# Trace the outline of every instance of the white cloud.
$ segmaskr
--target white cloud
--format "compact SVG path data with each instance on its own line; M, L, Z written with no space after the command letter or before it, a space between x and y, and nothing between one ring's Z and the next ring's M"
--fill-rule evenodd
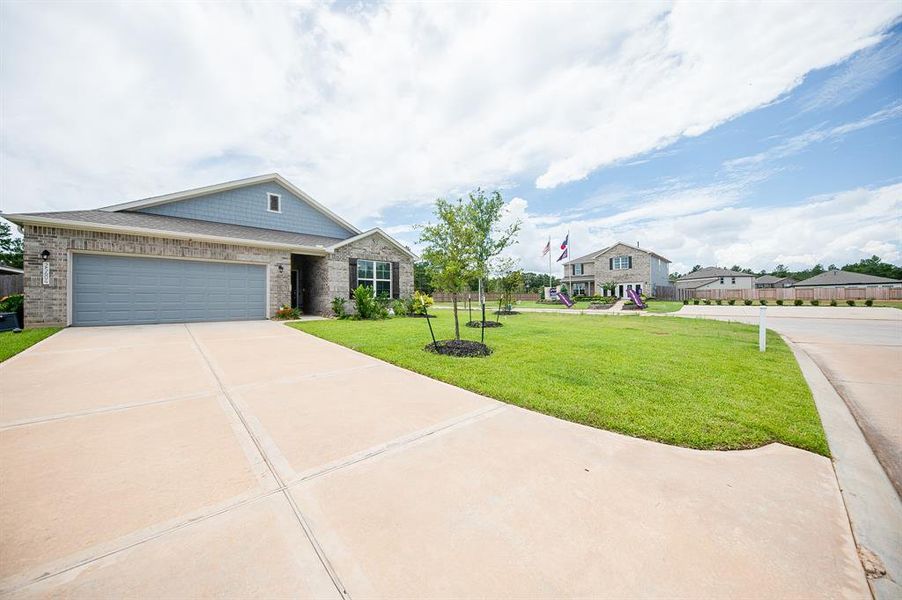
M677 3L555 3L404 3L364 6L273 3L127 3L2 3L0 50L0 111L0 208L9 212L90 207L276 170L354 221L375 217L389 207L413 205L482 185L491 188L529 177L545 188L581 178L597 168L667 145L681 136L695 135L781 97L813 69L833 64L872 44L900 10L897 2L869 3L865 12L855 3L803 4Z
M728 266L735 264L756 269L770 269L779 263L798 268L811 266L815 263L843 265L876 254L885 260L898 263L902 257L902 223L902 182L873 189L863 188L810 198L794 205L750 207L718 207L716 203L706 210L687 209L674 217L674 211L664 211L655 218L644 213L626 221L620 219L613 225L604 218L576 220L570 229L575 256L585 254L619 241L651 249L673 260L671 271L687 272L694 264ZM540 258L540 252L550 234L554 243L566 233L567 225L542 226L543 216L530 214L526 200L519 198L511 203L512 209L524 222L520 243L515 251L527 269L548 272L547 259ZM664 200L659 209L671 205ZM555 273L560 272L560 266L554 265Z

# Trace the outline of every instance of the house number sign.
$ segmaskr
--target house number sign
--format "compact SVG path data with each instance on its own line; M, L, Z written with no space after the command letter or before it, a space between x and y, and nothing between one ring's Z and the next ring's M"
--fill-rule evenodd
M50 285L50 266L49 262L42 262L42 281L43 285Z

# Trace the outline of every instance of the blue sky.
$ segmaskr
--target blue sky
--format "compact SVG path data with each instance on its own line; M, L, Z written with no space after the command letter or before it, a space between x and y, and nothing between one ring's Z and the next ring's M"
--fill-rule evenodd
M524 228L514 254L527 269L544 269L540 251L549 236L556 242L570 230L574 254L587 253L618 240L649 247L673 260L672 270L683 271L695 264L765 268L851 262L875 253L897 263L902 261L899 212L902 195L902 29L899 2L721 4L679 3L439 4L349 3L212 4L4 3L0 10L0 208L6 212L89 208L276 170L361 227L380 225L416 249L416 225L428 221L434 197L456 197L475 187L500 190Z

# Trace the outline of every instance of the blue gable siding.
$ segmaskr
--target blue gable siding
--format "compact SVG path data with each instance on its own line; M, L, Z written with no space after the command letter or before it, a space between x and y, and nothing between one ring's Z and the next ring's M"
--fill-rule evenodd
M275 182L270 182L139 209L139 212L255 227L345 239L355 234L316 209ZM281 195L281 213L268 212L268 192Z

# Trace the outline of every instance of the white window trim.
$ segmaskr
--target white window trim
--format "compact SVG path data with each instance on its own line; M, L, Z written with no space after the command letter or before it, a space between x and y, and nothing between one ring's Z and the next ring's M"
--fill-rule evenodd
M630 260L628 255L622 255L613 257L613 270L629 270L629 264ZM617 266L622 264L624 266Z
M267 211L274 213L281 213L281 195L274 193L267 193L266 199L267 203ZM278 199L278 210L272 210L271 205L271 199L274 197Z
M374 298L377 294L376 289L377 281L387 281L389 290L388 295L389 298L393 298L393 291L392 287L393 275L393 266L391 261L374 260L364 259L357 259L357 278L358 286L361 285L360 281L371 281L373 285L372 288ZM360 263L372 263L373 273L373 278L359 278L359 269ZM384 263L388 265L389 268L388 279L382 278L376 276L376 263Z
M581 263L575 263L572 269L573 273L571 273L575 276L580 276L585 274L584 271L584 265Z

